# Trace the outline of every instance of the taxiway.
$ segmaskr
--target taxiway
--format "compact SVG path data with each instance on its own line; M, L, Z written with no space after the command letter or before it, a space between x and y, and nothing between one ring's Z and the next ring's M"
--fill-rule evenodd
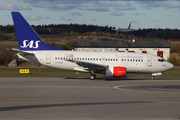
M66 119L64 120L74 119L78 120L85 119L91 120L110 119L138 119L160 119L165 120L174 119L172 120L180 119L180 79L165 79L161 78L154 80L149 80L145 78L141 79L137 78L129 78L118 80L105 80L104 78L100 78L93 81L91 81L87 78L69 78L47 77L0 77L0 119L42 119L57 119Z

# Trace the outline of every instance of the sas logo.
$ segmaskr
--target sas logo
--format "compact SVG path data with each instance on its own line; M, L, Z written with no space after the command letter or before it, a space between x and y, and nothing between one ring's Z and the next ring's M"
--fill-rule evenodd
M23 46L20 46L21 48L38 48L39 47L39 42L41 42L41 41L36 41L34 42L34 40L31 40L29 43L28 40L25 40L23 41ZM35 43L35 44L34 44Z

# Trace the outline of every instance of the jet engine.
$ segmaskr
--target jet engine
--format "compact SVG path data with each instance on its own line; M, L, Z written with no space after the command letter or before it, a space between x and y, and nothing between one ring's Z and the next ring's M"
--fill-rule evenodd
M107 67L106 70L106 77L125 77L126 75L126 68L124 67L120 67L116 66L118 67Z

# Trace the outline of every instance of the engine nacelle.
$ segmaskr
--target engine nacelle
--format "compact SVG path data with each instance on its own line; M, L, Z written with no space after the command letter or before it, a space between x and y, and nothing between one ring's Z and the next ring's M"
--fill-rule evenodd
M106 77L125 77L126 75L126 68L124 67L107 67L106 70Z

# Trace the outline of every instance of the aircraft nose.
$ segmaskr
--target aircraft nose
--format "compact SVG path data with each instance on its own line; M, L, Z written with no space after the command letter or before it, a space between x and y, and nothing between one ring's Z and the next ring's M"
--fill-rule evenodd
M175 66L171 63L168 63L168 66L166 66L170 69L173 69L174 67Z

